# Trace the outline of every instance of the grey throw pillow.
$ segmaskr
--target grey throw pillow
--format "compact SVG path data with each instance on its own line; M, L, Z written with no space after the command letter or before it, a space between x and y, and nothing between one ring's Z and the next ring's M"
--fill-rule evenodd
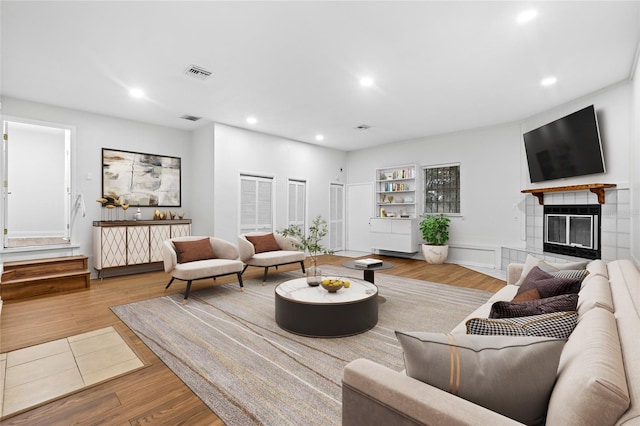
M468 334L489 335L534 336L541 336L567 339L576 326L578 316L576 311L571 312L560 312L530 316L511 318L490 319L484 318L474 318L467 320L466 325Z
M419 332L395 332L403 349L406 373L409 376L528 425L544 424L548 402L555 382L560 355L566 340L536 337L488 336Z
M579 295L575 294L564 294L541 299L518 302L497 301L491 307L489 318L509 318L538 315L546 313L573 311L577 309Z

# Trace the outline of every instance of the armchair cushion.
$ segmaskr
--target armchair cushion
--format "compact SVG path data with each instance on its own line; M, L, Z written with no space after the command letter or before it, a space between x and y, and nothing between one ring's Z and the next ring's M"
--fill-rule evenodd
M247 240L253 244L256 254L265 252L282 250L280 246L276 240L273 233L269 233L262 235L246 235Z
M202 238L204 239L185 241L173 241L177 257L177 263L186 263L201 260L213 259L217 257L211 245L209 238Z

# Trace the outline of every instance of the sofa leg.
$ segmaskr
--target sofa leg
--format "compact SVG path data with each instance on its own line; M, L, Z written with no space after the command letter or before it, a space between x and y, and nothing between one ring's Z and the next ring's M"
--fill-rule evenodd
M240 272L238 272L237 275L239 283L242 292L243 291L244 293L244 289L242 277L242 273Z
M246 264L245 264L240 274L243 274L248 267L250 265Z
M306 273L304 263L304 261L300 261L301 269L302 269L302 273L304 274Z
M168 283L165 288L165 290L169 288L174 280L175 278L176 277L172 277Z
M266 285L266 281L268 269L268 267L265 267L263 276L263 280L262 284L263 286Z
M190 289L192 282L192 280L188 280L186 289L184 298L182 304L186 304L190 293Z

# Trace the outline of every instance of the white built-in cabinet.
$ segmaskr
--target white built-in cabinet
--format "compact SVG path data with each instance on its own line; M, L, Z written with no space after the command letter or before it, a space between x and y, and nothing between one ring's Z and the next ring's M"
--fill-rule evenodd
M375 211L370 220L370 237L371 247L375 250L391 251L409 253L416 253L419 249L420 239L419 231L420 201L421 197L420 186L420 170L417 165L402 165L375 169Z
M157 263L162 261L161 248L164 241L170 238L191 235L191 219L182 219L180 220L152 221L93 221L93 264L95 269L102 273L105 269Z

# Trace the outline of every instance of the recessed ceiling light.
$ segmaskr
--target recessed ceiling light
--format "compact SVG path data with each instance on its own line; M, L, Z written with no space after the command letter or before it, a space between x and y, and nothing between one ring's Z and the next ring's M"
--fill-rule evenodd
M543 86L549 86L553 85L557 82L557 78L552 76L545 78L539 83Z
M371 77L364 77L360 79L360 85L364 87L368 87L373 85L374 81Z
M246 122L250 124L255 124L257 123L257 119L255 117L251 116L249 116L248 118L247 116Z
M324 136L321 134L319 134L315 136L316 141L320 141L324 140Z
M517 16L517 22L522 24L530 21L536 18L538 12L534 9L530 9L522 12Z
M140 98L144 97L144 93L141 89L135 88L134 88L129 91L130 95L135 98Z

